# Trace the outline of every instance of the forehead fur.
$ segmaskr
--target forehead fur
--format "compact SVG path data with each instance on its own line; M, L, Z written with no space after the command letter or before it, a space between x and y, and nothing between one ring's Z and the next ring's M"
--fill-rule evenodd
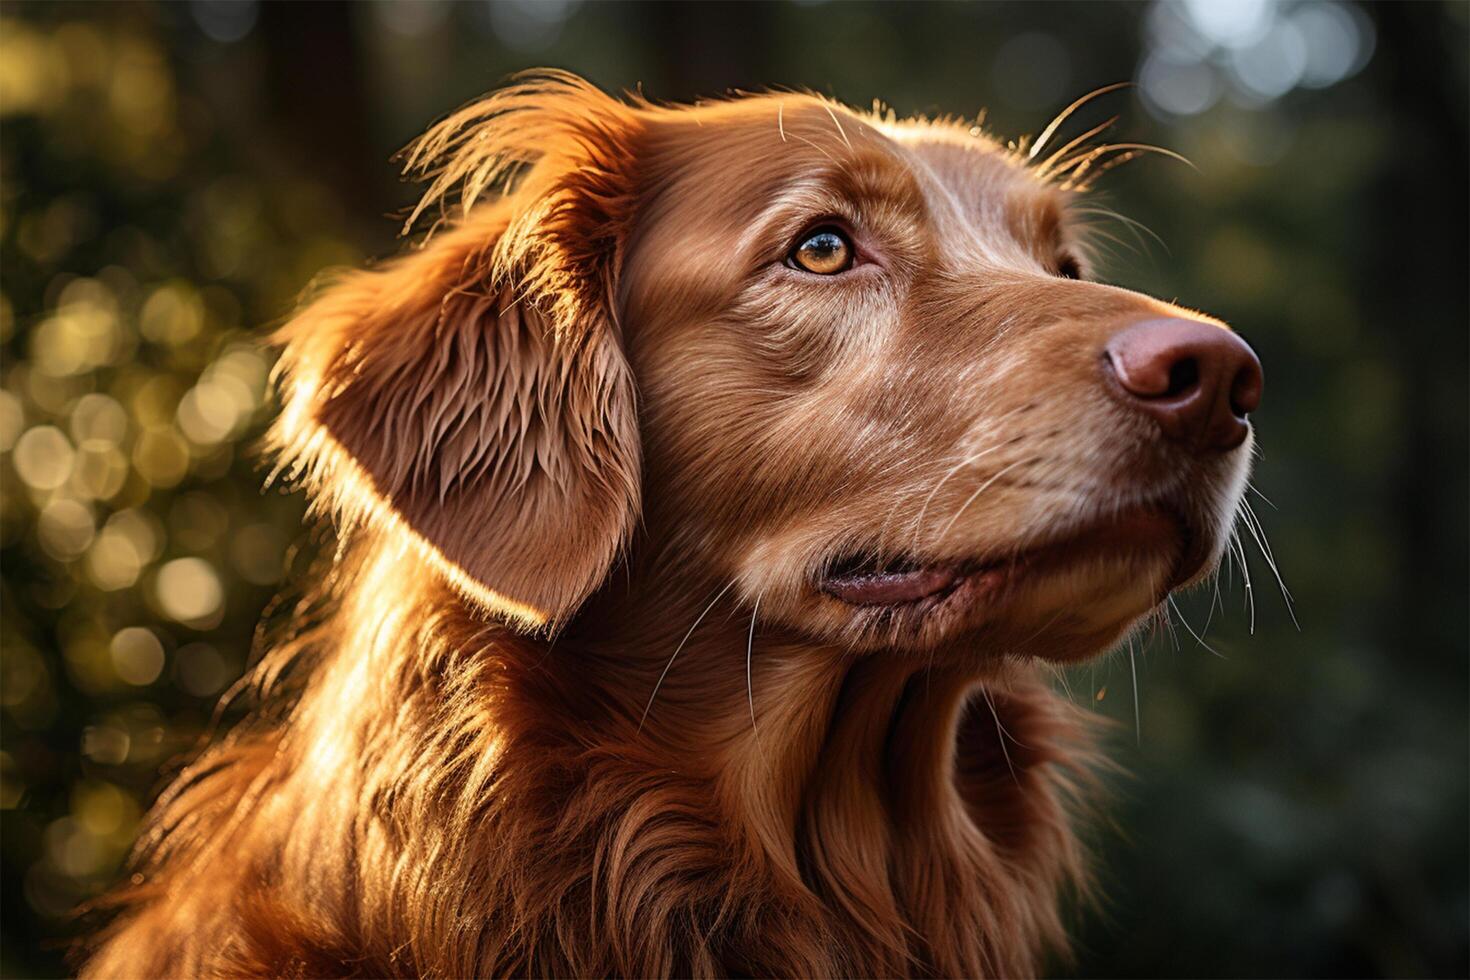
M561 305L611 288L653 230L662 256L692 248L708 260L713 242L724 252L715 271L736 273L736 248L759 237L752 225L779 210L840 213L844 202L858 225L874 212L953 253L1034 271L1052 266L1061 250L1086 263L1090 233L1075 200L1101 173L1151 147L1095 142L1107 123L1064 142L1057 128L1086 98L1070 106L1036 137L1001 143L975 123L954 118L901 120L889 111L861 112L815 94L795 92L762 93L687 105L659 105L639 95L609 96L578 77L547 70L517 77L510 85L451 114L408 151L408 170L432 182L417 212L448 223L461 221L477 203L514 194L541 203L503 238L494 266L502 271L511 255L532 259L525 273ZM701 283L690 280L667 292L699 299ZM673 263L663 263L660 275L678 277Z
M656 192L684 181L719 190L708 203L735 198L747 202L779 189L782 183L806 177L821 178L853 196L875 203L917 206L920 196L952 198L964 207L994 196L1019 193L1060 211L1067 196L1014 148L1003 145L975 126L953 119L896 119L876 113L862 113L810 94L770 93L664 112L651 121L642 141L646 184Z
M1100 138L1117 117L1063 142L1058 129L1082 104L1122 86L1097 89L1065 108L1037 135L1001 144L977 123L955 117L898 119L891 110L858 111L824 97L799 91L746 94L691 104L657 104L636 93L613 98L579 77L554 69L516 75L511 84L449 115L406 151L406 172L430 179L430 186L413 217L425 213L451 219L468 211L479 198L507 193L534 169L576 168L594 178L621 177L629 183L599 188L602 197L615 198L637 186L646 193L687 167L717 168L721 184L749 184L774 162L790 167L836 161L861 150L906 148L921 156L950 193L974 192L1001 181L1027 190L1035 200L1061 212L1074 192L1085 192L1106 171L1147 151L1182 159L1166 150L1138 143L1107 143Z

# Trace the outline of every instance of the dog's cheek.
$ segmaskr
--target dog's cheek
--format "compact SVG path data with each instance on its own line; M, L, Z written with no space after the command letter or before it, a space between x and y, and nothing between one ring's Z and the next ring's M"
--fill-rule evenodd
M726 317L727 328L739 336L761 369L799 386L822 384L861 367L893 359L890 352L901 310L901 289L876 271L824 278L777 268L764 276L734 304Z

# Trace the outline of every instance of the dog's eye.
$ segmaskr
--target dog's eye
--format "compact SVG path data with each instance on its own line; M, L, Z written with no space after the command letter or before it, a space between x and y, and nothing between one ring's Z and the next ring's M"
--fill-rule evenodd
M840 231L834 228L820 228L806 235L797 245L788 259L793 266L815 274L830 275L844 271L852 266L854 250L850 240Z
M1070 279L1079 280L1083 277L1080 263L1072 254L1064 253L1057 258L1057 272L1061 277Z

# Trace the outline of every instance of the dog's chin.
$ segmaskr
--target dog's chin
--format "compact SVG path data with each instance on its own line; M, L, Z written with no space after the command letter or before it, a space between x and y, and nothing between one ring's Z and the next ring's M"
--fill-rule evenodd
M910 556L883 562L858 555L833 561L815 584L817 614L855 649L876 652L885 650L948 651L959 657L1010 655L1069 661L1087 658L1113 646L1174 589L1200 577L1212 563L1214 547L1175 510L1151 505L1070 530L1038 545L986 558L934 560Z

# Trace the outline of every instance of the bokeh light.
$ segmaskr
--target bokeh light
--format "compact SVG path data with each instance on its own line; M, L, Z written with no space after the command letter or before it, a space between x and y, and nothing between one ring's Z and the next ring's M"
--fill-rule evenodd
M1323 88L1339 83L1362 69L1372 56L1375 40L1372 23L1355 5L1324 0L1183 0L1153 4L1147 19L1145 54L1137 77L1145 104L1165 117L1203 113L1225 95L1246 106L1259 106L1282 97L1297 87Z
M4 723L0 781L5 867L3 973L30 976L57 970L59 947L25 953L14 924L29 914L61 930L78 904L112 881L158 780L159 764L196 743L219 695L244 671L259 610L280 585L302 516L299 498L258 492L262 474L249 450L268 418L270 354L260 346L258 327L285 312L313 273L301 272L302 256L331 254L336 262L356 262L359 254L317 210L300 215L300 201L327 194L304 177L282 180L228 165L233 151L198 88L180 82L181 67L161 15L194 19L217 44L244 40L258 16L257 7L231 3L178 9L25 7L0 13L0 230L0 298L0 542L5 580L0 695Z
M157 601L163 613L171 619L203 628L216 624L223 605L223 593L219 578L213 567L205 560L193 557L176 559L161 566L157 574L156 585Z
M54 490L66 482L71 473L75 457L72 445L61 430L51 425L42 425L27 430L15 443L12 461L17 474L23 482L36 491Z
M128 684L136 686L146 686L157 680L163 669L165 661L165 654L161 643L153 632L143 627L127 627L117 632L113 637L109 648L113 667L119 677Z

